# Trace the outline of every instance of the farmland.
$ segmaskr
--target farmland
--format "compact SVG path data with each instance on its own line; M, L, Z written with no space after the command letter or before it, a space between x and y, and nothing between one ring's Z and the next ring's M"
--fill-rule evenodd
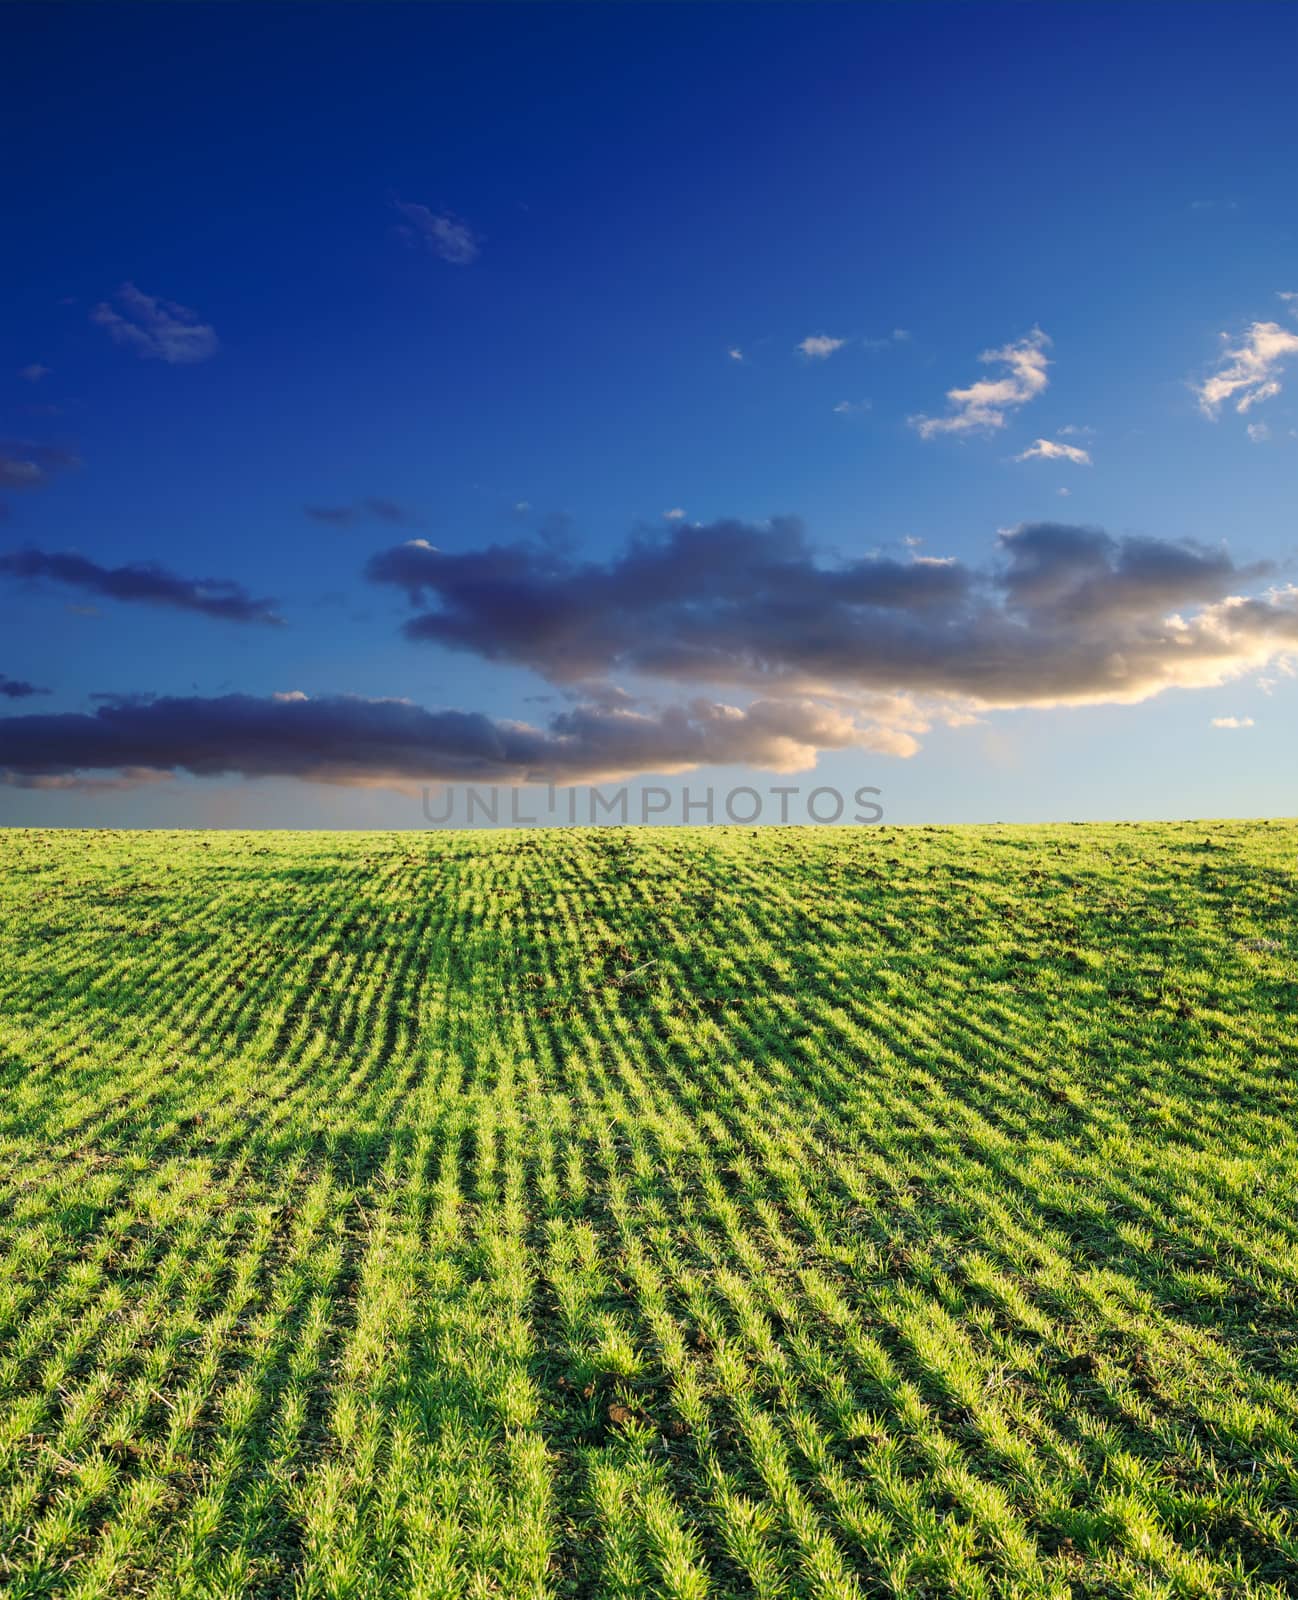
M1298 1590L1298 823L346 834L0 833L0 1584L11 1596L818 1596L1288 1596Z

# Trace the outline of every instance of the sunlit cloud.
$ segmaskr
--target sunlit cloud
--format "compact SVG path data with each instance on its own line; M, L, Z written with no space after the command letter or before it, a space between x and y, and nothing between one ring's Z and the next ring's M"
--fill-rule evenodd
M1035 459L1068 461L1076 464L1091 465L1092 459L1088 451L1083 448L1045 439L1040 437L1027 449L1013 458L1017 463Z
M926 439L946 433L958 434L994 431L1004 427L1008 413L1021 407L1044 391L1048 385L1047 369L1050 364L1045 352L1052 342L1040 328L1034 328L1031 333L1015 343L983 352L978 359L985 364L1005 366L1008 371L1001 378L980 380L966 388L956 388L946 391L952 410L945 417L912 416L908 421Z
M1230 403L1238 414L1245 414L1256 405L1281 393L1280 373L1287 360L1298 353L1298 335L1271 321L1252 323L1237 343L1231 344L1231 335L1223 333L1221 337L1226 346L1221 356L1218 371L1193 387L1204 415L1216 419L1223 405Z

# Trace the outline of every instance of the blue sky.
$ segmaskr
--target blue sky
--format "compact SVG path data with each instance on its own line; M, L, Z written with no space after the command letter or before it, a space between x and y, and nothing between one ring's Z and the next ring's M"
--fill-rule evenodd
M1291 6L1194 6L8 7L1 134L10 153L0 394L0 823L418 826L421 780L582 780L879 785L892 821L1292 813L1297 442L1298 259L1291 82L1298 18ZM861 605L856 588L920 567L914 595ZM649 607L634 550L650 550L673 595ZM801 532L771 541L770 519L796 518Z

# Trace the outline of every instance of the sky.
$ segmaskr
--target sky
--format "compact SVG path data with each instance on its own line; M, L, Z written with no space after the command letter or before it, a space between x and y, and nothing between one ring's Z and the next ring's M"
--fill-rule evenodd
M764 821L780 821L772 786L839 791L871 787L893 823L1293 814L1298 696L1298 127L1291 111L1298 9L1236 0L1226 4L5 6L6 225L0 285L0 825L423 827L458 787L627 786L634 821L647 791L757 789Z

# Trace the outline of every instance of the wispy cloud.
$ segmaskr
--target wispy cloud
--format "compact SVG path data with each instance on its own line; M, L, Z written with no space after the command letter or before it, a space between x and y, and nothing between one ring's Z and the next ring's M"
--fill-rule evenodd
M1088 451L1079 447L1039 438L1027 449L1013 458L1017 463L1034 459L1055 460L1065 460L1076 464L1091 465L1092 459Z
M1254 406L1281 393L1280 373L1286 361L1298 353L1298 335L1272 321L1253 322L1236 343L1231 344L1231 334L1221 333L1225 346L1217 371L1194 387L1203 414L1215 419L1224 404L1231 403L1238 414L1245 414Z
M965 388L946 391L953 410L947 416L934 418L921 414L909 418L910 423L925 440L944 433L992 432L1004 426L1008 412L1019 408L1044 391L1048 385L1047 369L1050 364L1045 352L1052 342L1040 328L1034 328L1026 337L1012 344L983 352L978 359L983 363L1004 365L1008 370L1002 378L981 380Z
M45 487L56 474L79 467L81 463L75 451L62 447L43 445L25 441L0 441L0 488L13 491L29 490Z
M351 527L363 522L375 520L392 524L416 526L419 519L410 509L386 497L368 497L359 502L332 506L309 503L303 507L305 516L317 522L336 527Z
M25 380L32 383L36 383L49 374L52 369L39 362L33 362L20 369L18 375Z
M732 362L741 363L745 360L744 352L739 347L730 347L727 352L728 357Z
M821 334L805 338L794 348L807 359L826 359L844 346L845 339Z
M898 327L891 330L890 334L880 337L866 337L861 342L864 348L873 351L878 351L890 348L898 344L908 343L912 336L907 329Z
M1211 726L1218 729L1231 730L1252 728L1255 724L1253 718L1247 717L1224 716L1211 719Z
M686 511L682 508L676 507L664 511L663 515L666 520L671 521L678 521L683 520L686 516Z
M866 413L871 409L872 403L868 398L857 401L842 400L833 407L834 414L846 416L859 415Z
M0 672L0 696L9 699L20 699L49 694L48 690L37 686L27 681L9 677Z
M51 582L121 602L137 602L203 614L216 619L244 623L278 624L283 620L273 611L273 601L252 597L239 583L223 579L192 579L181 577L152 562L108 568L76 553L45 552L31 547L0 556L0 576L35 582Z
M1269 425L1261 420L1248 423L1246 430L1249 439L1255 443L1263 443L1269 441L1271 437L1271 431Z
M116 293L117 308L104 301L91 311L91 320L105 328L114 341L135 351L143 357L157 359L169 364L192 364L204 361L216 353L219 343L214 328L201 320L199 314L181 305L145 294L129 281Z
M470 265L480 254L482 240L468 224L447 213L436 213L426 206L416 203L396 201L394 206L406 221L400 230L409 242L419 244L443 261L456 265Z

